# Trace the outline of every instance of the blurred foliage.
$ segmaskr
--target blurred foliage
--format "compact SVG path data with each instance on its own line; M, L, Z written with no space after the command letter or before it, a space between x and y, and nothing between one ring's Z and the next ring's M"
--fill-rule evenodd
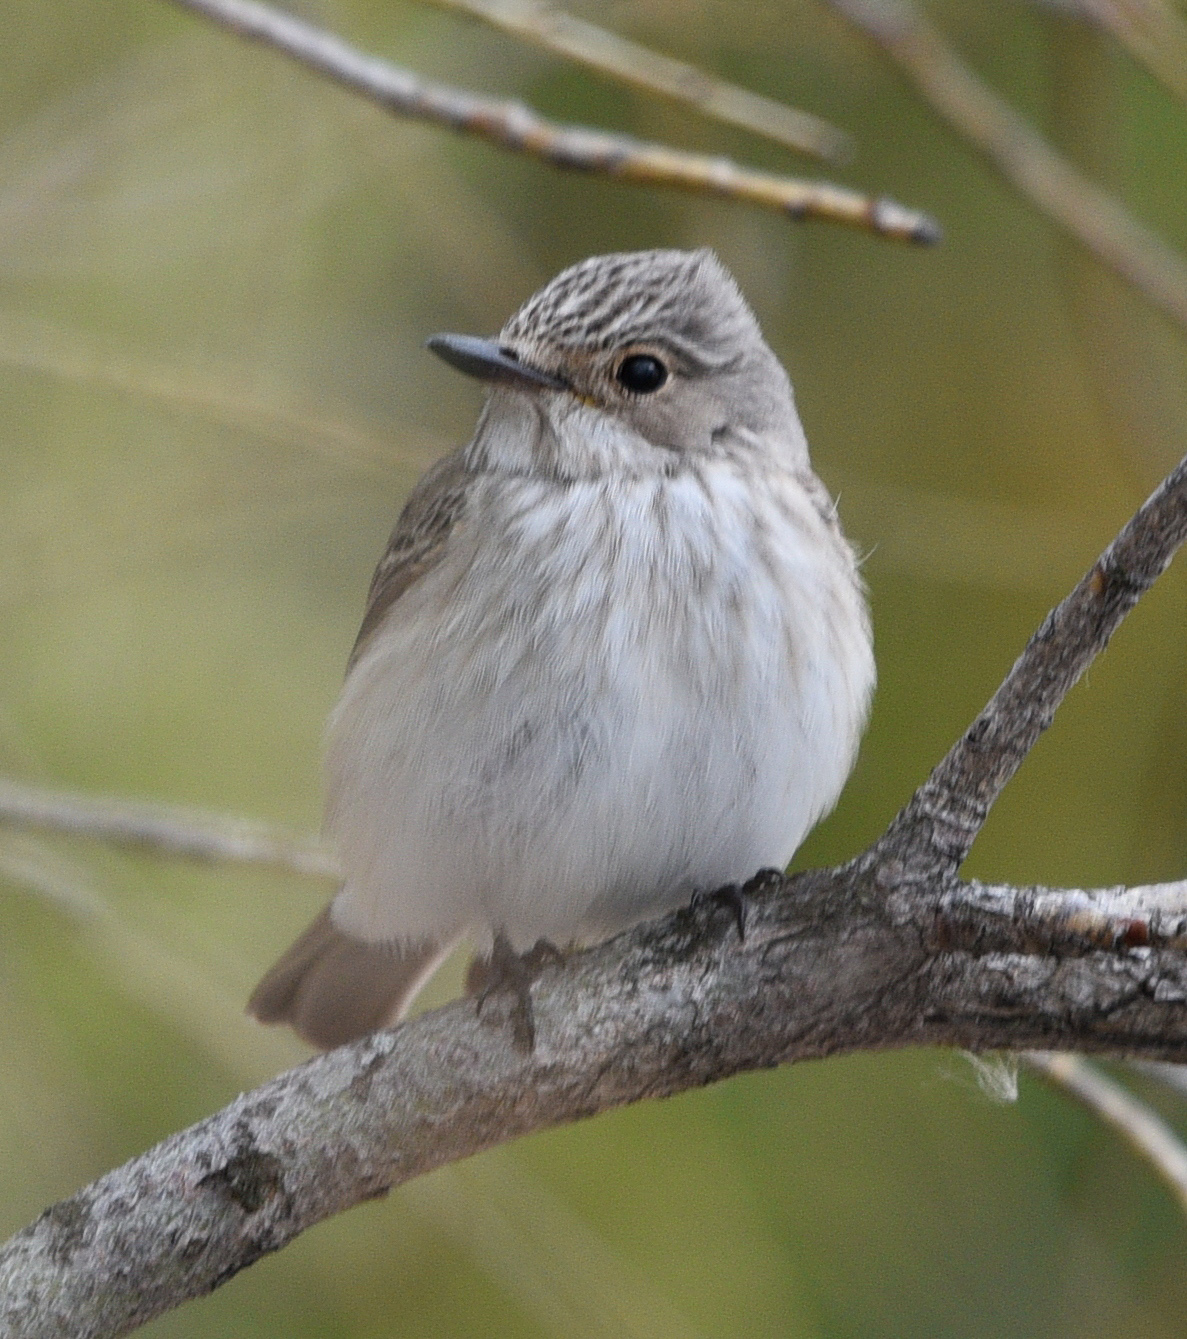
M62 787L191 803L313 829L318 822L320 733L353 636L370 570L405 492L426 464L469 433L480 393L420 350L432 330L490 331L549 274L589 252L660 245L713 245L738 276L793 376L817 463L867 558L882 676L872 725L854 781L796 863L843 859L874 836L988 695L1040 618L1187 445L1187 343L1014 196L831 11L810 0L632 0L578 12L847 127L861 146L847 180L937 213L946 242L927 252L732 206L575 176L396 120L154 0L0 0L0 622L0 772ZM801 1065L536 1137L444 1171L327 1224L145 1332L157 1336L748 1336L1171 1336L1183 1332L1187 1232L1153 1177L1084 1114L1025 1077L1017 1105L993 1105L960 1057L910 1052ZM327 889L277 875L179 864L0 832L0 1231L15 1229L45 1205L302 1055L297 1043L248 1023L240 1006L258 974L322 902ZM1187 860L1187 585L1173 570L1129 621L1000 802L970 862L977 875L1094 885L1183 875ZM1091 28L1025 3L936 0L931 12L982 74L1176 244L1187 245L1186 111ZM802 172L792 157L437 11L394 0L325 0L301 7L362 44L432 76L530 101L547 113Z

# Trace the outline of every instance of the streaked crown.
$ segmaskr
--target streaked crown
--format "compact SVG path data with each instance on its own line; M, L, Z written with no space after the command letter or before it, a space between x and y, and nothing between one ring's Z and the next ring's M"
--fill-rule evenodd
M563 271L528 300L505 324L499 340L519 349L604 351L633 344L662 344L706 370L725 365L761 335L756 319L733 279L711 250L686 251L668 249L592 256Z

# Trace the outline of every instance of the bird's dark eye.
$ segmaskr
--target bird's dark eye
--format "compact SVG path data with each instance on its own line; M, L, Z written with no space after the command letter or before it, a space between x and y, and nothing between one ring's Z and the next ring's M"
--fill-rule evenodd
M667 380L668 371L660 360L650 354L636 354L625 358L617 368L616 378L623 387L634 393L645 394L658 390Z

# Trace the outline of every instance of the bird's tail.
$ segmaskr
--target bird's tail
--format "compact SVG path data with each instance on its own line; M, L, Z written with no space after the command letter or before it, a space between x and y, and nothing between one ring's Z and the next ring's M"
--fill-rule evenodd
M454 945L429 942L410 947L366 943L334 927L328 905L264 976L248 1001L247 1011L263 1023L287 1023L308 1043L327 1050L400 1020L418 991Z

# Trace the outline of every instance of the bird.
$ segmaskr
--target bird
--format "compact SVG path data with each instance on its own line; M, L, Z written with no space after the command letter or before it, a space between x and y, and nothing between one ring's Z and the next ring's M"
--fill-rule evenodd
M325 826L344 871L338 894L262 979L247 1007L260 1022L287 1023L312 1046L330 1048L401 1020L421 985L459 942L469 938L482 963L513 961L536 945L587 946L791 859L807 833L834 805L855 761L875 682L871 622L856 553L840 527L835 502L812 468L790 381L735 280L711 250L660 249L592 256L565 269L526 301L493 339L439 334L426 342L446 362L488 386L473 439L430 469L410 494L371 582L364 616L327 729Z

